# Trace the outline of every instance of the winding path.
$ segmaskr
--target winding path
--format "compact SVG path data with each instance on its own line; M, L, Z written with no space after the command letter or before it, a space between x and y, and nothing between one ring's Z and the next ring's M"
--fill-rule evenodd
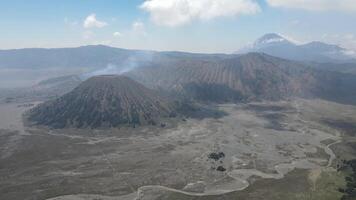
M232 178L241 183L241 186L236 188L233 190L219 190L211 192L199 193L188 192L157 185L153 185L143 186L139 188L137 192L137 197L133 200L138 200L142 199L145 194L145 190L149 189L154 190L163 190L187 195L192 196L196 196L200 197L210 195L220 195L232 192L239 191L246 189L249 185L249 181L246 181L249 177L256 176L263 178L276 179L280 179L284 177L287 173L297 168L308 168L319 167L315 166L308 161L319 159L311 159L306 158L306 159L295 160L290 163L283 163L275 166L276 173L271 174L265 173L255 169L244 169L234 170L226 174ZM336 156L330 147L341 142L342 140L339 133L338 134L327 139L337 140L332 143L327 145L323 148L325 153L329 155L328 164L324 168L330 168ZM300 112L301 112L299 103L295 101L294 104L297 111L296 119L302 122L308 123L300 117ZM304 134L307 127L303 126L296 131ZM309 167L305 167L308 165L309 163Z

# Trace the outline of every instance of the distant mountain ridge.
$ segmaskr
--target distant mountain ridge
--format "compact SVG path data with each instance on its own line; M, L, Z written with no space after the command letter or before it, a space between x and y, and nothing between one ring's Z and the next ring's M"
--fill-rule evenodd
M100 45L92 45L72 48L40 49L42 48L5 50L0 50L0 69L49 69L53 68L60 69L79 69L85 72L87 77L104 74L108 72L119 74L136 68L149 65L153 62L164 62L168 59L174 58L189 59L193 58L195 59L200 58L209 61L235 57L237 55L229 54L204 54L181 52L161 52L153 51L124 49ZM319 42L313 42L302 45L295 44L282 36L273 33L264 35L251 45L236 52L236 53L241 54L252 52L258 52L286 59L307 62L342 64L349 63L356 63L356 53L340 47ZM356 70L356 66L351 69L341 70L347 72ZM336 69L336 67L327 67L331 69Z
M72 127L79 128L97 128L118 127L124 125L130 126L156 124L161 118L173 117L180 113L189 115L194 114L195 110L190 102L199 102L203 105L210 105L210 103L234 103L265 100L278 101L297 97L308 98L320 98L345 103L356 104L356 75L313 69L302 63L283 59L260 53L252 53L227 57L213 58L209 56L190 56L173 53L169 54L145 67L137 68L122 75L107 75L95 76L83 82L72 91L54 100L48 101L31 110L28 115L28 119L36 125L43 125L58 128ZM66 77L43 82L44 85L75 79L75 77ZM178 102L167 99L179 99L184 101ZM165 94L164 97L158 94Z
M259 52L268 54L274 56L292 60L301 61L325 63L332 62L330 63L335 63L356 62L356 52L342 48L336 45L332 45L317 41L299 45L292 42L280 35L275 33L269 33L256 40L252 45L243 48L235 53L242 54L252 52Z
M0 68L29 68L33 69L50 68L87 68L96 69L105 67L109 64L120 65L132 56L135 56L139 58L151 55L153 51L136 50L132 50L117 48L101 45L91 45L89 46L85 46L73 48L56 48L50 49L36 48L22 49L4 50L0 50Z
M279 100L297 96L302 97L314 97L331 99L335 97L344 97L349 101L356 97L356 76L352 75L313 69L307 65L299 62L287 60L261 53L251 53L243 55L211 61L202 60L198 58L194 59L173 59L165 63L156 63L151 66L136 69L128 73L127 75L149 87L167 90L187 96L191 98L203 101L222 102L236 102L256 100Z
M57 97L70 91L84 80L93 76L109 74L124 74L148 87L167 90L193 99L216 102L234 102L254 100L274 100L297 96L311 96L324 97L328 96L351 97L355 88L354 76L345 73L354 73L353 65L326 64L307 62L293 61L272 56L267 53L250 53L245 55L237 54L203 54L180 52L161 52L121 49L99 45L64 49L34 49L36 55L32 57L33 49L11 50L0 51L0 63L0 68L6 66L2 64L10 60L12 64L7 66L18 67L13 63L27 63L27 67L48 67L60 60L57 66L68 67L90 67L94 69L84 75L69 77L64 77L42 82L34 87L39 94L51 91L50 97ZM274 34L268 34L253 45L267 49L285 46L283 53L288 53L285 48L293 50L300 48L300 45L296 45L281 36ZM318 48L324 50L340 50L338 46L314 42L306 45L302 45L306 52L310 49ZM3 61L1 55L8 54L16 53ZM343 71L345 74L330 72L327 71ZM22 56L15 60L17 53ZM53 64L47 66L48 62ZM34 58L34 62L30 62Z

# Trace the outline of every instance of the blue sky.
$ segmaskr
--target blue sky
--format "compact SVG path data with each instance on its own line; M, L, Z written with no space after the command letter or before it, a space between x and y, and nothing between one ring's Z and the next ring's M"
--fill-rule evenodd
M291 39L302 43L314 40L318 40L340 45L352 49L356 49L356 0L59 0L55 1L41 0L1 0L0 25L0 49L39 47L51 48L56 47L70 47L95 44L103 44L118 47L136 49L171 50L214 53L218 52L229 53L238 49L266 33L273 32L279 33Z

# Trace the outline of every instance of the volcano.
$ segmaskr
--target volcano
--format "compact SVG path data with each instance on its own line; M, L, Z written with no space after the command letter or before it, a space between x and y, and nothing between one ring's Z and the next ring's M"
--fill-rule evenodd
M67 127L82 128L117 127L124 125L128 125L132 126L141 125L155 124L161 119L175 114L169 101L159 95L153 90L149 89L137 82L125 76L111 75L104 75L90 78L82 83L72 91L57 99L43 103L31 110L28 114L29 121L36 125L42 125L54 128L63 128Z

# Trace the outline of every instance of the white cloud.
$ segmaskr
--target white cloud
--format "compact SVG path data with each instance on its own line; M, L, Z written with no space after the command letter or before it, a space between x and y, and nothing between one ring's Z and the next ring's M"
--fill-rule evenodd
M114 32L113 35L115 37L121 37L122 35L122 33L118 32Z
M258 13L261 9L258 3L254 0L146 0L140 7L144 10L150 13L151 19L155 24L165 26L173 27L183 25L189 23L194 20L208 20L219 17L228 17L235 16L243 14L253 14Z
M293 20L290 22L294 25L300 25L302 23L298 20Z
M135 21L132 25L132 31L137 34L147 35L145 34L147 34L145 29L145 25L140 21Z
M355 54L356 48L356 35L355 35L352 33L348 33L344 34L324 34L322 37L322 41L326 42L327 43L331 43L339 45L344 48L352 50L353 54Z
M352 40L356 39L354 34L350 33L349 33L345 35L345 38L351 40Z
M356 4L355 0L267 0L267 2L270 6L277 7L292 8L297 9L301 9L313 11L356 11Z
M295 38L290 35L282 34L283 33L278 33L279 35L291 42L295 44L299 44L297 45L303 44L303 42Z
M94 45L112 45L112 41L110 40L103 40L101 41L95 41L90 44Z
M82 35L82 36L84 40L88 40L94 37L96 35L91 31L84 31Z
M84 28L100 28L104 27L108 25L109 24L103 21L100 21L96 19L96 14L92 14L90 15L85 19L83 24Z

